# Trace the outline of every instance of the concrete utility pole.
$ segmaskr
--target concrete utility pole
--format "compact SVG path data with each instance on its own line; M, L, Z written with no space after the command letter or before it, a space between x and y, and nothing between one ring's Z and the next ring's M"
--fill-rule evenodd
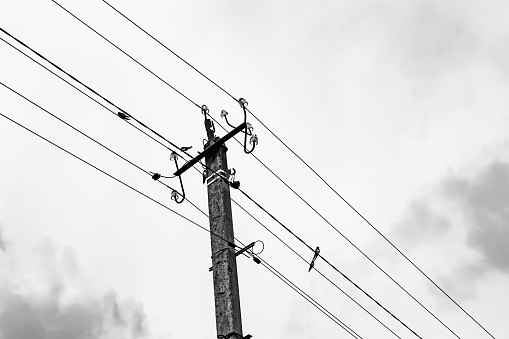
M205 159L207 166L206 183L208 187L208 199L211 240L213 276L215 302L216 326L218 338L230 338L235 339L243 337L242 332L240 302L235 248L230 246L227 242L234 243L234 236L229 184L226 179L213 173L219 173L225 177L229 177L226 153L227 149L223 143L215 147L211 152L207 152ZM223 142L216 137L211 122L205 114L205 123L208 140L204 147L205 151L216 142Z
M244 122L220 138L215 136L212 122L208 116L208 108L203 104L202 109L205 119L205 124L208 140L204 147L204 151L186 163L173 174L180 177L186 171L205 158L205 182L208 188L208 197L212 258L212 265L214 289L217 337L219 339L250 339L252 335L243 336L242 331L240 303L236 259L236 255L245 252L254 246L254 242L243 248L236 253L232 216L230 192L229 172L227 163L225 142L232 138L239 132L250 133L249 125L246 121L246 108L247 102L243 99L238 100L244 110ZM247 150L244 144L244 150L247 154L254 150L254 144L251 150ZM232 182L232 187L238 187L239 182ZM256 139L256 134L251 137ZM245 138L246 143L247 133Z

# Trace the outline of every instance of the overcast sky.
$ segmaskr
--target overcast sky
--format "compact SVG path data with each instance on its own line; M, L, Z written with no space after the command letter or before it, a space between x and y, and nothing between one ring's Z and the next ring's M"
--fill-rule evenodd
M507 338L509 307L509 95L509 2L501 0L221 1L110 1L113 5L235 96L246 98L252 111L497 339ZM213 286L210 271L210 235L197 227L10 122L0 116L0 339L91 338L109 339L215 337ZM190 152L196 156L206 136L200 109L89 30L50 0L1 1L0 26L179 146L193 146ZM313 247L320 246L322 255L424 338L456 338L374 266L242 148L230 140L227 159L243 189ZM276 173L462 339L491 338L404 259L251 116L251 122L260 142L254 154ZM174 172L167 150L0 40L0 81L143 168L166 175ZM237 257L244 333L257 338L352 338L263 267L245 257ZM235 126L244 119L238 104L100 1L58 1L61 4L198 104L206 104L216 119L224 108ZM208 219L188 203L174 204L167 188L0 85L0 112L33 130L208 229ZM244 212L233 205L235 236L245 243L260 240L266 245L261 256L365 339L396 337L301 261ZM319 259L315 266L404 339L416 337ZM308 260L314 255L237 191L231 196ZM200 175L191 170L183 176L187 198L207 212L207 194ZM1 32L0 37L58 72L31 52ZM178 179L163 179L169 186L178 187ZM220 137L226 133L216 125Z

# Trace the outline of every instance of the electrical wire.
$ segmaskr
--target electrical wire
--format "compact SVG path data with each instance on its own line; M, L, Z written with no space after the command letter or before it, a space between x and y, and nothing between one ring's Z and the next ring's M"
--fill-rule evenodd
M363 310L395 336L400 339L402 338L397 334L395 332L368 310L330 279L319 270L318 268L314 267L314 270L336 288ZM308 265L310 264L307 260L294 249L278 236L271 230L260 221L235 200L232 198L230 199L241 209L265 229L273 236L277 239L298 257L302 260Z
M94 90L80 81L76 78L67 72L65 71L57 65L50 61L39 53L18 39L11 35L11 34L0 28L0 30L24 46L29 49L34 53L51 64L58 69L64 73L72 79L79 83L93 93L97 95L111 105L124 112L126 111L124 111L112 102L104 97ZM153 132L157 135L162 138L176 148L179 149L177 146L163 136L156 132L140 121L136 120L139 123ZM89 26L76 17L77 19L102 37L105 38ZM379 305L383 308L389 313L396 319L399 321L399 319L393 315L390 311L386 310L382 305ZM298 238L301 242L305 244L305 242L294 234L288 229L287 228L288 231ZM418 336L417 334L402 322L400 321L401 323L411 331ZM351 241L344 236L353 246L357 248ZM223 126L214 119L215 122L219 124L222 128L226 130ZM266 166L266 168L270 170L277 178L277 175L273 172ZM312 206L308 204L316 213L318 213ZM378 302L374 299L372 300L378 304ZM255 157L259 162L261 162L256 156ZM325 218L322 217L324 220L328 222ZM278 220L275 218L271 215L274 219L274 220ZM287 227L282 224L281 225L286 228ZM72 15L75 17L72 13L68 13ZM66 9L61 6L61 7L67 11ZM206 215L202 210L201 212ZM121 50L122 52L126 54L126 53ZM311 250L313 249L308 246ZM240 143L238 140L236 142ZM290 188L291 189L292 188L288 186L288 188ZM111 43L109 40L107 41ZM15 48L15 47L11 45L11 46ZM52 73L56 75L56 74L52 72ZM171 85L169 86L173 88ZM244 194L246 193L242 191ZM4 42L6 42L5 39ZM296 193L295 190L294 193ZM60 6L58 3L57 4ZM144 66L142 65L145 68Z
M396 285L421 307L444 327L455 336L459 339L461 339L458 334L454 331L437 316L416 298L404 287L398 282L388 273L372 259L360 248L356 245L345 235L310 204L310 203L300 195L273 171L253 154L252 154L255 159L259 162L271 173L291 191L313 211L323 220L337 232L343 238L363 256L373 265ZM259 204L253 201L257 205L264 210Z
M53 117L101 146L122 159L145 173L150 175L150 172L143 169L104 145L89 136L50 112L42 107L8 86L0 82L0 84L26 100ZM30 47L0 27L2 32L15 40L22 45L27 48L40 57L81 85L93 93L101 98L109 104L115 107L125 114L125 111L103 96L54 63L49 60L41 54ZM2 38L0 38L3 41L13 48L41 66L85 95L113 113L115 114L113 111L63 78L17 48ZM178 150L180 148L149 127L129 114L133 119L169 143ZM207 214L188 199L185 199L194 207L203 214L208 217ZM162 182L159 182L169 188L174 189Z
M417 333L391 312L373 297L347 276L333 265L321 255L317 255L332 268L340 274L349 282L380 307L387 313L418 338L423 339ZM239 188L238 190L247 198L262 210L287 231L291 234L304 245L313 252L315 252L315 250L286 226L280 221L276 218L261 205L242 190Z
M93 93L98 96L109 104L127 115L139 124L165 141L179 151L185 154L188 158L192 159L194 157L191 155L181 147L179 147L174 143L129 113L90 87L79 80L75 77L22 41L0 27L0 31L7 35L23 46L28 49L41 58ZM116 113L110 108L91 96L87 93L70 82L41 63L6 40L0 37L1 40L14 49L69 85L113 114L118 117L120 113ZM121 119L129 125L144 134L151 139L167 149L174 152L174 150L153 137L145 131L134 125L129 122L130 119ZM200 170L195 167L194 168L201 174ZM201 212L208 217L208 215L202 211ZM206 167L210 169L207 165Z
M301 157L274 132L255 115L251 110L247 109L248 112L275 138L300 161L315 175L336 195L351 209L390 245L392 247L401 255L431 283L438 289L465 314L480 327L490 336L494 339L496 338L481 324L430 277L408 257L391 241L361 213L330 185L318 172ZM144 29L129 18L116 8L106 1L102 0L105 3L111 8L152 39L202 76L207 80L234 100L238 102L238 99L191 64ZM451 332L457 336L449 327L444 324L441 320L436 319ZM256 159L266 167L257 157L253 154ZM282 182L287 186L286 183Z
M457 337L461 338L439 319L421 303L408 292L370 258L366 255L354 244L335 227L329 222L317 211L302 198L289 186L259 159L253 155L256 159L272 173L299 197L321 217L341 235L357 249L371 262L410 296L422 307L432 315L443 325ZM83 24L97 34L116 48L141 66L155 76L160 80L194 104L195 106L200 107L200 106L170 84L135 59L116 45L102 35L57 2L53 0L52 1ZM219 124L222 128L226 130L217 120L211 117L215 122ZM163 138L163 136L153 130L150 131ZM87 86L85 87L98 95L99 94ZM76 78L67 73L65 73L75 80L79 82ZM3 33L9 34L2 29ZM59 67L54 64L52 64L61 70ZM37 54L42 57L43 56L34 51ZM235 140L240 144L240 143L236 138ZM149 128L142 123L141 123L145 127ZM253 116L252 112L248 110ZM267 127L262 123L263 126ZM106 98L100 96L104 99Z
M150 175L150 173L134 163L122 156L106 146L75 127L57 116L28 98L5 84L0 81L0 84L11 91L43 111L64 124L87 138L115 155L128 163L146 174ZM329 314L325 312L319 307L315 305L317 308L337 323L339 321L338 325L347 327L343 327L347 332L351 329L334 316ZM207 217L209 216L201 209L191 201L186 198L189 203L201 213ZM159 183L173 190L170 186L160 181ZM240 205L239 205L246 213L251 214ZM307 294L305 298L310 298ZM237 238L236 240L243 245ZM222 240L227 241L226 239L222 238ZM234 247L241 248L240 246L236 246ZM289 286L294 289L296 287ZM301 257L304 261L306 260L302 257ZM314 299L311 298L315 303ZM278 274L282 274L278 272Z
M276 269L261 258L257 256L260 260L262 264L266 269L277 277L296 292L304 298L343 329L353 337L361 339L363 338L348 326L343 322L326 309L319 303L287 278Z
M46 61L86 88L93 93L97 95L111 105L124 112L121 108L73 76L63 69L46 58L23 42L4 30L0 28L0 30ZM53 114L11 88L2 83L0 83L2 85L36 106L52 116L108 150L142 171L147 174L151 175L151 173L143 169L137 165L124 158L110 149L96 141ZM16 47L7 41L0 37L0 39L10 46L53 74L97 103L117 116L115 112L71 83ZM134 118L132 119L156 134L176 148L179 149L176 145L140 121ZM345 294L384 326L387 326L381 322L341 289L339 290ZM165 147L171 150L171 149L143 131L135 126L130 124L137 129ZM185 199L204 215L208 217L208 215L188 199ZM239 205L242 209L257 221L249 212ZM174 189L160 181L160 183L173 190ZM324 276L328 280L338 288L331 280ZM239 204L235 201L234 201L237 205ZM302 257L301 257L304 261L306 260ZM388 327L386 328L392 332Z
M287 149L307 167L349 207L392 246L397 252L401 255L429 281L437 288L479 326L489 335L494 339L496 338L462 307L444 290L408 257L393 243L370 222L352 205L341 195L314 169L280 138L251 111L248 109L246 110L271 134ZM106 1L102 1L159 44L202 76L226 94L236 101L239 101L235 97L180 56L121 12ZM302 200L300 196L267 166L253 154L254 158L274 175L295 194ZM459 338L455 332L439 319L435 318L454 335ZM337 228L331 225L341 236L345 237ZM304 202L323 218L314 208L305 201ZM431 314L430 311L419 302L419 305ZM381 270L387 276L394 281L385 271ZM397 285L401 288L401 285Z
M19 39L0 27L0 31L1 31L8 36L57 69L103 100L123 113L127 114L129 118L135 121L139 124L165 141L178 151L182 152L180 147L175 144L131 114L126 111L78 79L31 47ZM0 37L0 39L11 47L51 73L77 90L118 117L118 111L117 113L70 82L24 52L4 39ZM130 123L128 119L122 119L135 128L173 152L174 150L157 140L146 132ZM192 159L192 156L185 151L183 153Z
M86 23L56 1L54 0L50 0L57 5L66 12L84 25L106 41L118 50L149 72L170 87L176 92L200 109L201 106L169 83L156 74L120 48L108 39Z
M219 235L214 233L192 220L179 213L167 206L144 193L117 178L94 165L60 146L39 134L35 132L0 112L0 115L10 121L22 128L28 131L61 150L84 163L100 172L130 189L150 200L194 225L200 228L214 236L227 242L229 242Z
M129 113L84 83L56 64L22 41L0 27L0 31L1 31L8 36L41 58L66 75L84 87L91 92L122 112L126 114L136 122L168 143L173 147L184 154L191 159L194 157L180 147L179 147L174 143ZM93 97L64 78L12 44L1 37L0 39L11 47L43 68L95 102L118 117L120 113L117 113ZM145 131L134 125L129 122L130 119L121 119L128 124L170 151L174 151L174 150L153 137ZM196 169L201 174L200 170ZM201 213L206 215L204 212Z
M105 0L101 0L106 4L112 9L131 23L157 43L183 62L206 79L213 84L222 91L236 101L239 100L233 96L223 88L196 68L175 52L169 48L164 44L133 21Z
M124 112L124 111L112 102L107 99L91 88L83 83L73 76L49 60L20 40L16 38L6 31L0 28L0 30L27 48L40 57L45 60L64 73L72 79L79 83L93 93L97 95L111 105L119 109ZM54 2L65 10L74 17L105 39L113 45L118 49L135 61L148 70L148 69L115 45L112 43L99 33L82 21L73 14L56 2L57 1L51 0ZM179 149L175 144L168 140L158 133L149 128L152 132L156 132L155 133L173 146ZM212 117L216 123L218 123L222 128L226 130L219 122ZM149 127L137 120L137 122L141 123L144 127L148 128ZM306 243L303 240L297 237L302 243ZM152 74L156 74L149 70ZM167 84L172 88L172 85ZM206 215L203 211L201 212ZM238 144L240 142L237 140ZM284 227L286 226L280 224ZM394 317L398 320L400 319ZM391 312L387 310L387 312ZM406 325L402 323L404 325L407 327Z
M1 116L52 145L100 172L105 175L155 203L189 222L194 225L215 236L227 242L229 242L219 235L216 234L192 220L177 212L151 197L110 174L78 156L60 146L25 126L12 119L0 112ZM358 335L345 324L324 307L322 306L307 294L304 292L264 260L257 256L267 269L269 267L276 272L288 282L287 285L290 286L290 282L294 286L293 289L297 288L302 293L298 293L302 296L309 302L327 316L351 335L354 336L354 332L357 338L363 339ZM239 240L239 243L243 244ZM311 302L312 299L314 303ZM307 296L307 298L303 296Z
M199 105L174 87L154 72L140 62L115 44L93 28L78 17L60 4L54 0L51 0L66 12L88 28L100 37L136 63L154 76L168 86L192 103L197 107L201 109L201 106ZM214 122L222 127L226 131L227 131L225 127L220 124L215 118L207 114ZM242 144L235 138L239 144L243 145Z
M1 85L9 90L38 108L49 115L67 126L95 143L110 152L139 170L148 175L151 176L150 172L146 170L114 151L110 148L101 143L67 122L41 106L28 98L22 94L0 81L0 85ZM208 217L206 213L190 200L186 198L184 199L190 203L190 204L202 214ZM168 189L174 190L172 187L163 182L157 181Z

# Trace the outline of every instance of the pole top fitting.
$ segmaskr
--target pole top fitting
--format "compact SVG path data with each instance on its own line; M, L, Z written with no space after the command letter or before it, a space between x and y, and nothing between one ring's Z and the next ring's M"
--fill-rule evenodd
M175 162L178 158L178 154L174 151L172 151L170 155L170 161L174 161L175 159Z
M243 107L247 107L248 105L248 104L247 100L243 98L239 98L238 103L239 101L239 104Z

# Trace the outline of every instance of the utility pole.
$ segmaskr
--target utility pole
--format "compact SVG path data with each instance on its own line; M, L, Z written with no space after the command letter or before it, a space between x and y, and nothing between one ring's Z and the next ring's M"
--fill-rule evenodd
M215 302L216 326L218 336L228 336L236 338L232 333L238 334L242 339L242 328L240 302L235 248L227 243L234 243L234 236L229 184L219 173L228 178L227 149L225 145L221 144L205 156L207 176L209 217L211 236L211 241L213 276ZM208 140L204 147L206 149L219 140L214 135L211 121L207 117L205 123Z
M205 125L207 136L207 142L204 146L204 151L194 158L186 163L173 174L179 176L203 159L205 163L204 181L207 185L210 229L211 236L212 264L215 304L217 339L250 339L251 335L243 336L242 328L236 257L239 254L253 247L254 242L240 250L236 254L233 226L230 192L230 173L227 162L225 142L240 132L248 133L249 125L245 120L246 115L245 106L247 102L243 99L238 100L244 110L244 122L235 128L226 135L220 138L215 136L214 126L208 115L208 109L205 105L201 107L205 118ZM179 200L175 199L179 203L185 199Z

